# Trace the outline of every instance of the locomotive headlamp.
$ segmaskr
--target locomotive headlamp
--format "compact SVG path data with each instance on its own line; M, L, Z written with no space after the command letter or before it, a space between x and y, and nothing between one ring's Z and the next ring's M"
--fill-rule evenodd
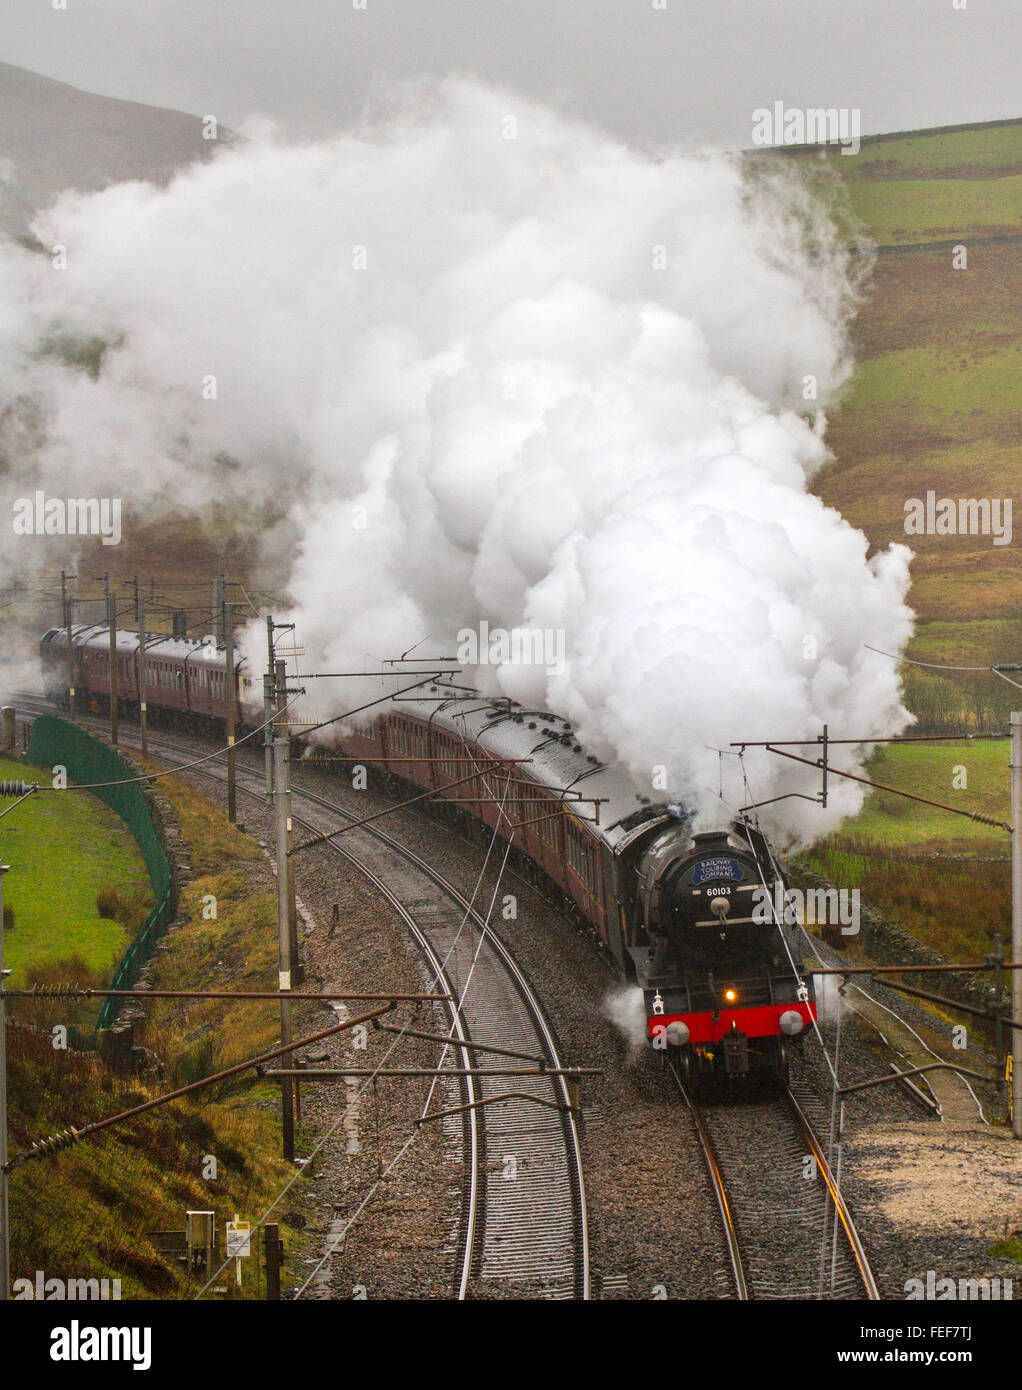
M737 999L737 992L733 989L728 989L724 991L724 999L729 1003L734 1003Z

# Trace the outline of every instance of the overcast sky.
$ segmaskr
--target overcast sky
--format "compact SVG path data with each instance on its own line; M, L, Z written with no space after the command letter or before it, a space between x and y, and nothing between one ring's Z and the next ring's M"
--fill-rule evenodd
M559 0L363 0L280 0L62 0L1 0L0 58L98 93L208 114L234 127L250 112L269 114L294 133L319 135L341 127L358 111L373 83L390 76L467 70L571 110L634 142L704 142L749 145L754 109L782 99L787 105L861 108L863 134L1022 115L1022 0L938 0Z

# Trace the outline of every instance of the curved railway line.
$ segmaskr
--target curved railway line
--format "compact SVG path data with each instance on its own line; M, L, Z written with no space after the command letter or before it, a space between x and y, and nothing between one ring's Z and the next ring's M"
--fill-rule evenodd
M698 1103L671 1069L694 1124L721 1218L737 1299L879 1299L878 1288L852 1217L835 1183L825 1154L796 1091L789 1087L775 1097L753 1103L729 1101L726 1106L705 1106Z
M465 1297L473 1269L481 1279L529 1282L550 1297L591 1297L587 1206L579 1130L564 1076L512 1078L469 1077L468 1105L513 1091L511 1098L466 1112L473 1131L468 1148L476 1160L470 1167L458 1296ZM471 1040L540 1057L553 1069L562 1066L553 1030L529 981L473 902L426 861L376 826L351 831L359 840L359 853L327 841L328 847L343 856L375 883L404 919L433 962L437 962L457 999L462 1053L472 1065L486 1065L487 1055L474 1053ZM292 795L325 813L301 821L316 833L334 828L330 816L351 823L355 817L323 796L296 787Z
M571 1109L567 1080L562 1076L476 1077L459 1077L464 1116L465 1181L456 1285L458 1299L468 1297L473 1279L527 1285L544 1297L589 1299L592 1287L587 1204L578 1117ZM372 884L398 915L420 950L433 981L455 997L448 1006L452 1049L461 1068L498 1065L493 1055L472 1050L472 1041L540 1058L548 1068L563 1067L554 1032L528 979L472 900L421 857L376 825L351 830L344 845L325 840L324 848L347 861ZM340 828L357 818L327 798L296 785L291 795L306 811L293 820L316 835ZM189 761L196 751L151 728L150 747ZM265 803L263 779L238 761L237 789ZM210 764L193 770L222 784L226 779L225 769ZM19 704L49 711L48 702L19 696ZM140 741L136 730L122 729L122 739L134 745ZM484 1105L477 1103L510 1094L510 1098Z

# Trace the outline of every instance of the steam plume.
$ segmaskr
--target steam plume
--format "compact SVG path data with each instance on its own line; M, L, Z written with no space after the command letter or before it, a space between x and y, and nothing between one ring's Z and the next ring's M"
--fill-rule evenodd
M17 464L16 490L117 495L136 511L185 506L206 515L214 498L287 514L264 538L266 564L285 568L307 669L358 667L429 638L427 650L452 650L459 631L480 623L564 632L565 669L510 665L477 671L479 684L568 716L583 744L629 771L640 793L683 800L717 823L718 753L732 739L814 735L827 721L834 731L880 736L905 727L894 665L863 651L864 642L897 651L910 633L905 547L868 557L866 539L806 490L826 455L823 409L850 373L846 333L857 295L854 268L826 214L793 174L719 155L647 157L519 97L454 80L399 103L359 131L317 144L286 146L267 127L161 188L133 182L92 196L66 195L34 227L44 246L67 246L68 270L12 244L0 247L2 447ZM860 804L859 788L836 787L826 817L784 800L766 816L781 838L820 833ZM753 752L745 762L755 800L816 788L814 773ZM316 689L308 708L325 717L370 697L350 681ZM725 794L733 806L749 797L728 758Z

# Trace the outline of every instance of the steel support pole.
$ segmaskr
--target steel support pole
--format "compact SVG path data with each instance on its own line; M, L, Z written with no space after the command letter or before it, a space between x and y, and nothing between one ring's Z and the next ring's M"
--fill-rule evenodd
M136 577L134 582L136 605L136 617L138 629L137 674L137 688L139 708L141 751L143 757L148 757L147 709L145 663L145 602L144 595Z
M215 646L219 646L223 638L224 629L223 624L223 609L225 597L225 587L222 566L222 560L218 558L216 574L213 581L212 604L212 623L214 642Z
M267 798L273 797L273 749L274 731L272 723L275 707L274 680L274 647L272 614L266 617L267 636L268 664L263 683L263 702L265 769L265 790Z
M1012 961L1022 960L1022 711L1013 711L1010 716L1011 734L1012 874ZM1017 1027L1012 1029L1012 1132L1015 1139L1022 1139L1022 1031ZM1022 1023L1022 971L1015 969L1012 973L1012 1016L1015 1023Z
M8 1156L7 1111L6 1030L6 1004L3 991L6 977L4 971L3 884L3 877L9 867L0 862L0 1302L9 1300L11 1287L10 1278L8 1177L6 1167Z
M286 722L283 726L287 752L285 769L288 812L287 820L288 850L287 866L288 876L288 902L292 988L299 987L304 983L304 969L299 958L298 941L295 870L291 851L294 846L293 822L291 812L290 745ZM285 663L278 659L275 664L276 710L279 719L285 720L287 700ZM296 1103L300 1118L300 1088L296 1086Z
M66 634L68 657L68 691L69 717L72 724L76 719L76 705L75 672L73 641L73 621L72 614L73 600L69 600L67 589L68 576L62 570L61 577L62 614Z
M236 774L236 714L237 698L234 656L234 645L233 606L225 602L222 608L222 623L225 645L225 688L227 700L226 732L227 738L227 785L228 819L234 825L237 821Z
M117 656L116 621L116 598L109 590L109 585L107 581L106 606L106 615L109 632L109 667L110 733L111 744L116 747L118 742L119 698L119 676Z
M288 775L288 743L286 727L281 716L282 692L275 688L277 716L273 728L273 802L275 811L278 906L278 966L280 991L292 990L291 925L289 884L290 880L288 852L291 815ZM286 1160L294 1161L294 1080L286 1076L281 1082L283 1138L283 1152ZM280 1005L280 1028L281 1044L285 1045L292 1040L292 1007L289 1000L282 998ZM278 663L275 675L283 677L283 663Z

